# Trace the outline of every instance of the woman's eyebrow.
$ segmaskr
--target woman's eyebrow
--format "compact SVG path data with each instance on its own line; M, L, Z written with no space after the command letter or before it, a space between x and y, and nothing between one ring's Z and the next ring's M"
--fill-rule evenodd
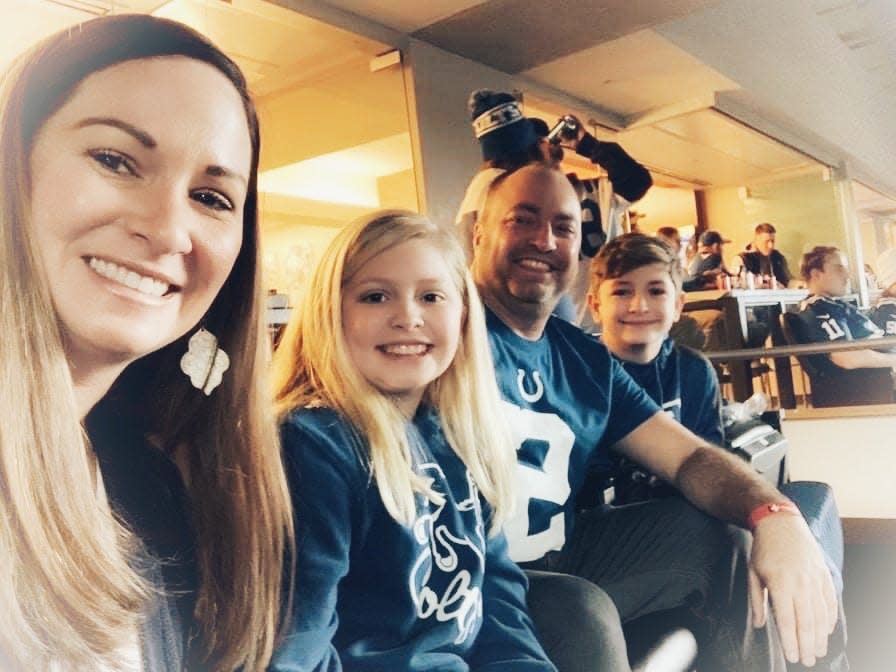
M117 128L132 136L145 147L149 149L153 149L157 146L157 142L147 133L132 125L120 119L109 117L88 117L75 125L76 128L83 128L95 125L105 125Z

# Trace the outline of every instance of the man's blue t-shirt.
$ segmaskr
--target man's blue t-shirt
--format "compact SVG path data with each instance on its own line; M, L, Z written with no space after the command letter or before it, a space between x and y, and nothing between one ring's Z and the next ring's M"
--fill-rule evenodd
M529 341L517 335L494 314L487 310L487 323L497 378L518 452L517 483L517 509L513 518L505 526L511 557L518 562L537 560L549 551L562 549L572 529L575 501L590 466L609 463L608 449L656 413L660 409L627 374L604 346L578 328L554 317L549 318L542 337L536 341Z

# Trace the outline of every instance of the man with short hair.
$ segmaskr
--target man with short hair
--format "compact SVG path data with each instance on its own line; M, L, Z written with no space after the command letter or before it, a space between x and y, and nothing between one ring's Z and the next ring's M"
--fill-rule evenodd
M740 253L744 268L748 272L758 276L773 276L781 287L787 287L792 278L786 259L782 253L775 248L776 242L776 229L771 223L759 223L754 230L754 238L745 251Z
M765 672L785 670L785 659L810 665L827 654L827 639L837 620L838 603L831 578L814 538L793 504L734 456L703 441L662 412L598 341L550 314L576 274L581 233L581 210L573 188L561 172L543 165L530 165L494 180L474 232L473 275L485 304L497 379L504 398L518 453L519 500L516 515L505 527L513 558L531 571L530 608L546 647L560 670L630 670L619 621L683 605L701 609L711 624L711 633L700 645L700 670ZM575 505L587 468L605 461L611 448L677 487L685 497L575 515ZM752 551L748 568L730 541L725 521L753 529ZM781 645L767 626L766 589L771 598ZM550 586L568 584L568 578L591 589L566 591L562 601ZM590 604L565 602L578 596ZM573 614L589 614L571 624ZM754 624L762 629L751 632L749 613Z

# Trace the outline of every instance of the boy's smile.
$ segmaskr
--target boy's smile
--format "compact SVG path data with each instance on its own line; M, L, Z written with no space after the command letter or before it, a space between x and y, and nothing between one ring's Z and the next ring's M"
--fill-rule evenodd
M597 297L591 296L592 309L601 325L601 339L612 352L623 359L644 363L652 360L658 354L671 326L678 318L681 311L682 299L673 282L666 263L651 263L633 270L619 277L606 279L599 285Z

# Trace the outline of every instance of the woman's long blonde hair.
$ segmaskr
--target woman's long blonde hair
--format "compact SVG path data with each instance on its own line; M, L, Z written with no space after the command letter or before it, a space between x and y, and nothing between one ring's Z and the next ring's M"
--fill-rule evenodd
M280 620L285 558L292 552L292 514L264 375L266 354L262 321L257 215L258 126L243 76L233 62L199 34L179 24L149 16L128 15L101 18L53 36L36 47L4 78L0 105L0 334L0 556L0 660L23 669L50 669L53 664L72 670L120 669L122 642L132 641L152 591L132 566L139 542L111 512L99 482L75 401L62 333L38 259L29 219L30 153L35 135L88 75L126 60L183 55L209 64L225 74L243 98L253 147L252 169L245 210L242 248L228 279L203 320L232 360L222 385L208 398L193 388L177 367L190 334L132 364L112 387L124 413L136 413L148 434L184 468L194 527L200 583L195 614L199 627L190 658L207 670L263 670L272 653Z
M496 531L509 510L511 481L515 460L504 419L488 342L482 305L465 264L463 252L453 233L434 224L423 216L407 211L380 211L356 220L339 232L320 260L297 312L285 331L273 361L277 412L282 416L296 408L324 404L345 416L369 448L369 463L386 508L399 523L409 524L415 518L414 492L439 499L413 471L411 451L406 430L406 420L393 402L360 375L347 354L342 321L343 289L366 263L379 255L410 240L424 240L441 252L463 301L465 313L457 353L446 371L428 387L424 401L438 410L448 442L467 467L483 495L493 508L492 529Z

